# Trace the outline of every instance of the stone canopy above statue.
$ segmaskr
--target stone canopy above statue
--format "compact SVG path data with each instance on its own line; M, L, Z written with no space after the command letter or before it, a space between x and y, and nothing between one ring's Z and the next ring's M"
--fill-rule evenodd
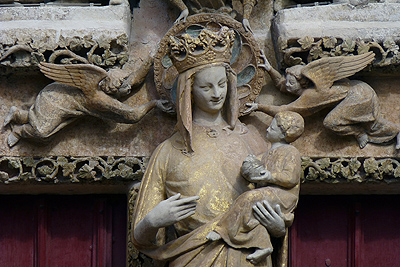
M328 56L337 56L351 54L360 54L369 50L376 54L376 59L373 63L373 69L386 74L391 73L398 73L400 62L399 46L400 40L398 33L400 29L398 22L400 18L400 3L370 3L360 6L353 6L349 4L341 4L307 7L303 7L280 10L273 21L272 32L278 63L283 69L301 63L305 64L317 59Z
M131 27L131 16L128 3L120 5L98 6L82 6L54 5L50 4L30 7L18 6L6 6L0 8L0 65L5 67L10 71L20 69L33 68L38 69L37 65L41 60L53 63L89 63L108 68L114 66L123 66L128 59L127 51Z

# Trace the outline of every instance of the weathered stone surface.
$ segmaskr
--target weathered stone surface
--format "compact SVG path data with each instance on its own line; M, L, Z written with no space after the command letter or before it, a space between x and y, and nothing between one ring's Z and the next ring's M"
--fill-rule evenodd
M119 158L109 157L49 157L0 157L0 184L9 184L18 183L26 185L29 184L43 184L47 185L52 184L71 184L78 183L91 184L95 183L100 184L107 184L136 181L141 180L149 158L143 157L121 157Z
M395 150L395 144L384 146L380 145L368 144L364 149L360 149L354 137L349 136L345 137L337 135L323 126L323 120L330 109L326 109L317 114L305 118L305 133L297 140L292 144L298 148L302 156L320 157L397 157L400 152ZM400 123L400 108L398 104L400 100L400 93L397 89L400 82L399 78L392 77L388 78L364 77L358 77L358 79L365 81L376 91L381 104L380 106L382 117L395 123ZM291 102L296 98L279 92L273 85L268 84L264 87L262 92L258 99L262 103L266 103L274 105L286 104ZM255 126L264 136L265 130L273 118L259 112L253 114L242 118L242 121Z
M105 155L118 156L149 156L158 144L170 136L173 131L176 121L174 117L157 110L153 110L140 121L133 125L115 123L110 121L105 121L93 118L83 118L75 122L56 134L49 142L44 144L27 141L23 141L12 149L7 148L6 138L10 132L9 128L3 129L0 135L0 155L9 156L45 156L49 155L66 156L101 156ZM29 108L33 102L36 96L43 87L52 81L39 74L33 74L31 75L12 75L8 77L4 76L0 76L0 123L2 124L5 116L12 105ZM135 94L122 101L131 106L137 106L145 103L152 99L158 98L154 86L150 86L139 88L135 90Z
M92 118L84 118L67 127L55 135L53 139L47 144L40 144L23 141L12 149L8 148L5 140L10 130L4 129L0 136L0 154L4 156L46 156L50 155L65 156L101 156L105 155L120 156L150 156L155 147L170 136L174 129L176 118L158 111L154 110L143 118L139 123L132 125L119 124ZM306 118L305 134L293 144L301 151L302 155L316 157L390 157L398 155L393 146L379 146L370 144L361 151L352 137L340 137L323 128L322 121L326 112ZM134 10L134 21L130 41L132 46L129 52L133 59L139 59L155 50L158 42L173 23L178 13L170 7L163 1L141 1L141 8ZM1 123L12 105L29 107L40 90L47 84L51 82L39 73L34 74L2 76L0 86L0 119ZM397 123L400 121L400 109L397 108L400 97L397 88L400 80L394 77L377 79L371 76L358 78L367 82L375 89L382 104L381 111L384 118ZM272 17L272 12L269 4L261 2L254 9L255 16L251 18L250 22L260 44L266 51L267 58L274 64L274 54L268 26L270 17L262 17L263 13ZM137 93L124 100L127 105L136 106L158 97L153 80L153 76L150 72L142 88L136 89ZM294 97L280 93L268 79L258 99L262 102L277 105L292 102ZM265 130L271 121L271 117L257 112L249 116L242 117L241 120L247 123L250 127L255 128L264 136ZM343 5L333 6L302 8L302 10L312 10L320 8L336 9L340 7L354 10ZM297 8L280 12L301 12ZM334 15L323 13L329 17ZM386 3L381 6L391 6ZM391 27L398 27L394 23Z
M70 63L74 62L83 63L91 63L103 66L123 65L127 60L126 52L130 33L131 21L131 16L128 4L104 6L89 6L85 7L71 6L59 6L51 4L29 7L20 6L12 7L1 7L0 12L0 61L1 65L12 67L28 67L36 65L38 61L45 60L51 62Z
M292 8L279 11L276 16L274 23L276 30L275 37L279 37L283 40L288 40L300 38L308 35L314 37L332 36L346 38L360 38L382 40L389 36L398 36L400 25L396 22L400 21L400 14L398 11L400 7L400 3L371 3L364 6L354 6L347 4L328 5L320 6Z
M370 3L366 5L354 6L347 4L342 4L308 7L303 7L281 10L277 14L273 23L273 38L275 45L279 63L287 66L296 62L289 62L284 57L289 53L294 51L288 51L293 47L302 47L297 52L310 52L308 60L317 59L323 52L325 56L331 56L355 53L361 54L363 49L372 49L377 55L377 60L374 64L378 66L398 65L400 62L398 55L400 39L398 33L400 30L400 14L398 11L400 8L400 3ZM332 38L329 40L322 40L322 38ZM311 38L309 43L305 38ZM320 40L320 44L314 43Z

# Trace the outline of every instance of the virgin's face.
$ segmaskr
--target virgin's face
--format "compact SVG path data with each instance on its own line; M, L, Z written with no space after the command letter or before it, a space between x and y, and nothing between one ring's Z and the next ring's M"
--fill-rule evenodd
M195 75L193 85L192 92L194 104L196 107L208 113L215 113L219 112L222 108L224 104L226 98L227 92L227 77L225 67L221 66L216 66L201 70Z
M271 142L272 143L276 142L280 142L284 140L285 136L281 129L278 125L276 119L273 119L268 129L267 130L267 134L266 136L267 140Z

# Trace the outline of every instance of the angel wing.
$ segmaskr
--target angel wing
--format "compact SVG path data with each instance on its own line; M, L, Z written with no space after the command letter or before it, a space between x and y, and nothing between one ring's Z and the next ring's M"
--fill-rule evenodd
M94 65L88 64L72 64L66 65L41 62L39 65L41 72L47 77L61 83L79 88L87 95L93 93L98 90L98 86L101 80L108 76L107 72L103 69Z
M306 65L302 70L302 74L309 79L315 84L315 89L320 90L329 89L333 84L336 81L350 76L365 68L369 63L373 61L375 57L373 52L369 52L364 54L353 56L342 56L325 58L317 60Z

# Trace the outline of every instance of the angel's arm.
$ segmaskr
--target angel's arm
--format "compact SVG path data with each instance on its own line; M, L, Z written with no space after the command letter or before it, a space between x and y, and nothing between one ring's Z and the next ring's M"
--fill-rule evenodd
M140 106L136 107L132 107L121 102L115 99L101 91L98 91L94 96L87 100L88 108L95 114L99 117L104 119L108 119L117 122L130 124L135 123L142 119L147 113L157 106L158 100L152 100Z
M166 0L178 8L181 12L186 9L188 9L188 8L184 2L182 1L184 0Z
M275 86L282 92L286 92L286 80L285 76L281 75L278 71L273 68L271 68L268 72L268 73L272 80Z
M184 2L182 1L184 0L166 0L175 6L180 10L180 14L178 18L176 19L174 23L176 24L182 21L184 24L186 21L186 19L189 14L189 12L188 8Z
M133 88L138 87L139 85L143 83L153 64L153 57L149 54L141 63L137 63L141 61L139 58L135 63L129 63L135 65L129 66L126 70L130 72L132 73L123 81L123 82L120 88L119 87L119 92L123 95L129 94L132 87ZM139 68L135 68L136 64L140 64Z
M323 109L327 105L322 105L318 100L319 93L314 93L312 89L309 89L294 101L288 104L284 105L277 106L273 105L266 105L259 103L257 105L257 110L267 114L273 117L279 112L286 111L291 111L299 113L301 116L306 117L311 115Z
M257 1L255 0L243 0L243 17L244 19L248 19L250 18L253 7L257 4Z
M286 92L286 78L282 75L276 70L272 67L265 55L263 51L262 52L260 57L263 62L263 64L260 64L259 67L263 68L269 75L271 78L275 86L282 92Z
M249 21L253 8L256 5L257 1L255 0L243 0L243 19L242 23L246 31L248 31L252 32Z

